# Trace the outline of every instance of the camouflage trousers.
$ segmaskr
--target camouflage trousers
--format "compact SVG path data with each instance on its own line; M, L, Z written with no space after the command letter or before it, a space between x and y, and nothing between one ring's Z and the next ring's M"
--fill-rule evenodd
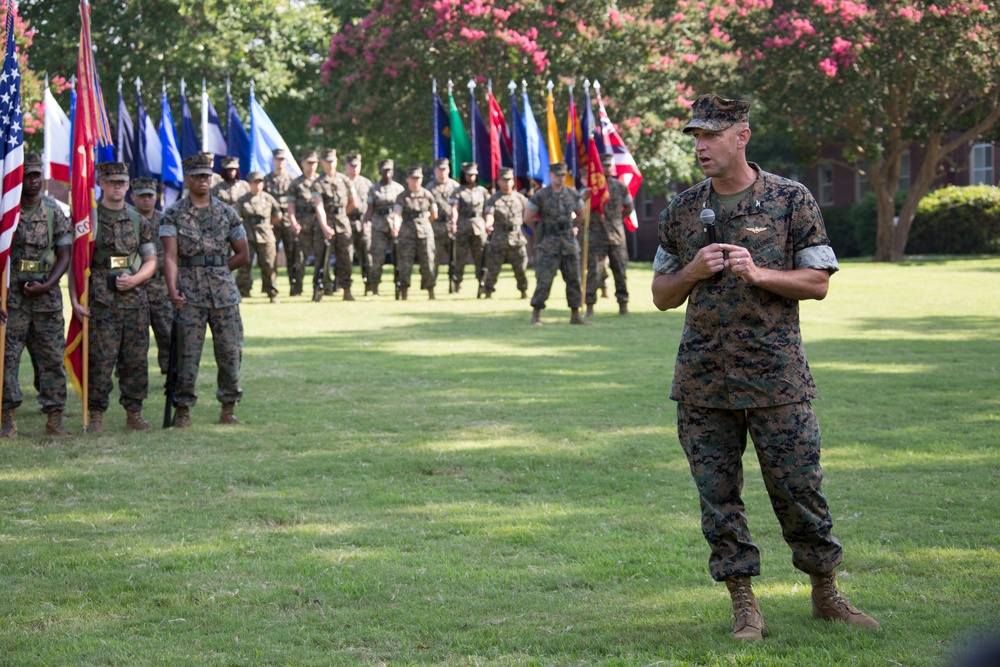
M371 268L372 261L370 249L371 243L371 238L370 227L366 227L361 220L351 220L353 248L354 254L358 259L363 281L367 284Z
M252 280L253 260L255 256L261 272L262 282L262 292L269 297L277 296L278 292L276 285L277 248L275 242L257 242L248 240L251 260L237 270L236 282L242 294L249 295L252 290ZM246 293L240 282L240 277L246 275L244 279L246 287Z
M236 269L235 276L235 282L241 296L245 298L251 296L253 281L253 275L252 270L255 257L255 244L248 240L248 246L249 256L247 262Z
M88 410L104 412L108 409L113 382L112 377L116 369L119 380L120 404L128 411L140 410L148 392L148 360L150 313L148 308L122 308L95 303L91 308L90 329Z
M568 304L571 309L580 307L583 299L581 284L579 252L571 253L564 251L549 252L538 247L535 264L536 288L531 300L532 307L538 309L544 309L556 274L560 272L566 285L566 296Z
M750 535L741 494L743 483L742 459L749 434L755 446L763 479L785 540L791 549L793 566L809 574L829 574L842 560L842 546L832 535L832 519L821 486L823 474L820 465L820 431L809 401L787 405L741 410L704 408L678 402L677 411L678 435L687 457L700 499L703 533L710 547L709 567L712 578L719 582L732 575L760 575L760 554Z
M387 227L384 231L379 229L371 229L371 264L370 271L368 275L368 284L370 287L377 288L382 280L383 266L385 262L386 251L391 248L391 237Z
M628 263L628 254L624 245L609 246L601 239L595 240L591 238L588 249L588 270L586 290L586 304L591 305L596 303L598 289L604 282L606 275L603 270L605 258L609 259L610 267L615 283L615 294L618 304L627 303L629 299L626 278L626 274Z
M430 236L421 239L415 236L402 236L398 238L399 246L400 287L409 289L414 262L419 263L421 278L421 290L434 289L436 282L436 277L433 267L433 260L435 252L434 237Z
M314 259L313 282L313 289L319 289L328 295L333 294L333 278L328 260L324 264L324 259L329 259L326 254L328 243L317 221L313 220L308 229L304 224L300 238L300 243L306 256L312 255ZM331 258L333 250L331 246L330 253ZM333 243L332 238L329 243Z
M470 251L475 271L475 276L477 283L483 262L483 251L487 243L487 237L484 231L478 233L468 220L463 225L460 219L456 237L456 256L455 260L456 266L456 282L460 285L464 278L465 269Z
M335 257L335 274L338 287L342 289L349 288L352 284L354 241L352 233L344 233L338 232L332 240L333 246L332 251Z
M287 272L290 284L290 295L294 296L302 293L302 283L305 265L303 253L299 243L298 235L294 233L289 223L283 222L274 228L276 240L280 242L284 250Z
M178 313L181 338L178 381L176 389L177 405L190 407L195 405L197 401L195 390L206 334L206 325L211 329L213 341L214 355L217 367L217 399L223 403L237 403L242 396L239 380L242 357L243 327L238 305L221 308L200 308L186 304Z
M157 359L161 375L166 375L168 371L170 338L174 313L174 308L170 300L164 278L154 276L145 283L149 306L149 318L157 348Z
M509 262L512 267L515 277L518 290L526 291L528 287L528 280L526 275L527 263L527 254L525 246L509 246L506 241L502 244L492 243L488 246L487 257L487 273L485 283L485 288L488 293L493 293L503 264Z
M447 273L441 274L441 267L444 266L446 273L450 262L450 248L451 238L449 233L446 228L443 232L439 232L435 227L435 234L434 238L435 244L434 270L437 277L448 278Z
M62 311L48 312L34 312L15 307L9 311L6 331L2 405L3 410L19 408L23 401L23 396L19 382L19 367L22 353L27 341L32 341L28 347L36 374L35 385L38 391L38 399L43 413L65 410L67 396L66 376L63 361L65 349L65 329Z

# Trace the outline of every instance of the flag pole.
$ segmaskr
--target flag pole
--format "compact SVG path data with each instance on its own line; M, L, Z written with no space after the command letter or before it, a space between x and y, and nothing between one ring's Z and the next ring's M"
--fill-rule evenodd
M0 397L3 393L4 383L6 340L6 336L7 324L5 318L0 324ZM8 255L7 265L4 271L2 281L0 281L0 307L7 314L8 290L9 279L11 264L10 259Z

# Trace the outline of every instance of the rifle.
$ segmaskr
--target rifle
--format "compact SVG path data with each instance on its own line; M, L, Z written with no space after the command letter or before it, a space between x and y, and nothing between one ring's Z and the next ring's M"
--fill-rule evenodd
M172 324L168 360L168 368L165 385L165 394L166 398L164 412L163 429L172 427L173 408L177 406L176 390L179 374L179 359L181 330L178 318L175 314Z
M481 254L481 260L477 278L479 284L477 290L477 299L481 298L486 291L485 283L488 275L487 256L489 245L493 234L491 234L484 245Z
M393 237L391 247L391 257L394 267L395 296L395 300L400 300L401 296L401 281L402 279L399 264L399 244L398 237Z
M456 254L456 241L454 237L449 237L449 294L455 293L457 289Z

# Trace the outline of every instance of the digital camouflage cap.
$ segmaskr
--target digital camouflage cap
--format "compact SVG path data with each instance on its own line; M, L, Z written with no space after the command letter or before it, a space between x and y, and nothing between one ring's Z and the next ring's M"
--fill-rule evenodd
M689 133L695 129L702 129L714 132L722 131L739 122L749 123L750 115L750 101L723 98L715 94L698 96L692 108L692 119L682 132Z
M131 188L133 196L150 194L155 195L157 194L158 185L157 181L151 178L147 178L146 177L134 179L131 183Z
M185 176L202 175L210 175L214 172L212 168L214 160L212 153L201 153L185 158L182 162Z
M128 166L125 162L103 162L96 165L96 176L98 181L129 181Z
M41 156L37 153L32 152L24 153L23 168L23 174L27 175L31 173L42 173L43 171Z

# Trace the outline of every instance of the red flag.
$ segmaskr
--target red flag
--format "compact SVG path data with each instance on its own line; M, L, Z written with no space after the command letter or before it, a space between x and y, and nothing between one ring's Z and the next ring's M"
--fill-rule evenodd
M609 118L598 89L597 98L600 123L606 151L613 153L618 178L628 189L634 199L642 182L642 175L634 159ZM633 215L624 221L629 231L635 231L637 227L637 218L633 210Z
M610 199L610 195L601 163L600 156L594 139L591 135L588 142L587 170L588 186L591 190L590 205L592 211L603 213L604 208Z
M94 193L94 153L100 130L100 124L95 66L92 55L90 31L90 6L83 0L80 6L82 20L78 61L77 99L74 118L73 153L71 172L71 212L74 236L71 268L80 304L88 308L90 267L93 253L92 231L96 217L96 203ZM85 382L83 348L84 322L73 313L67 337L64 362L73 386L82 396Z
M504 155L508 156L508 162L513 163L510 158L513 154L512 138L502 110L491 91L488 91L488 109L490 133L492 176L494 180L498 177L498 172L501 167L511 165L505 165Z
M2 185L0 189L2 196L2 208L0 212L0 277L6 281L10 278L7 272L12 241L19 221L23 178L24 145L23 138L23 117L20 92L20 73L16 53L14 30L15 6L9 1L6 10L6 35L5 54L0 81L0 156L2 164Z

